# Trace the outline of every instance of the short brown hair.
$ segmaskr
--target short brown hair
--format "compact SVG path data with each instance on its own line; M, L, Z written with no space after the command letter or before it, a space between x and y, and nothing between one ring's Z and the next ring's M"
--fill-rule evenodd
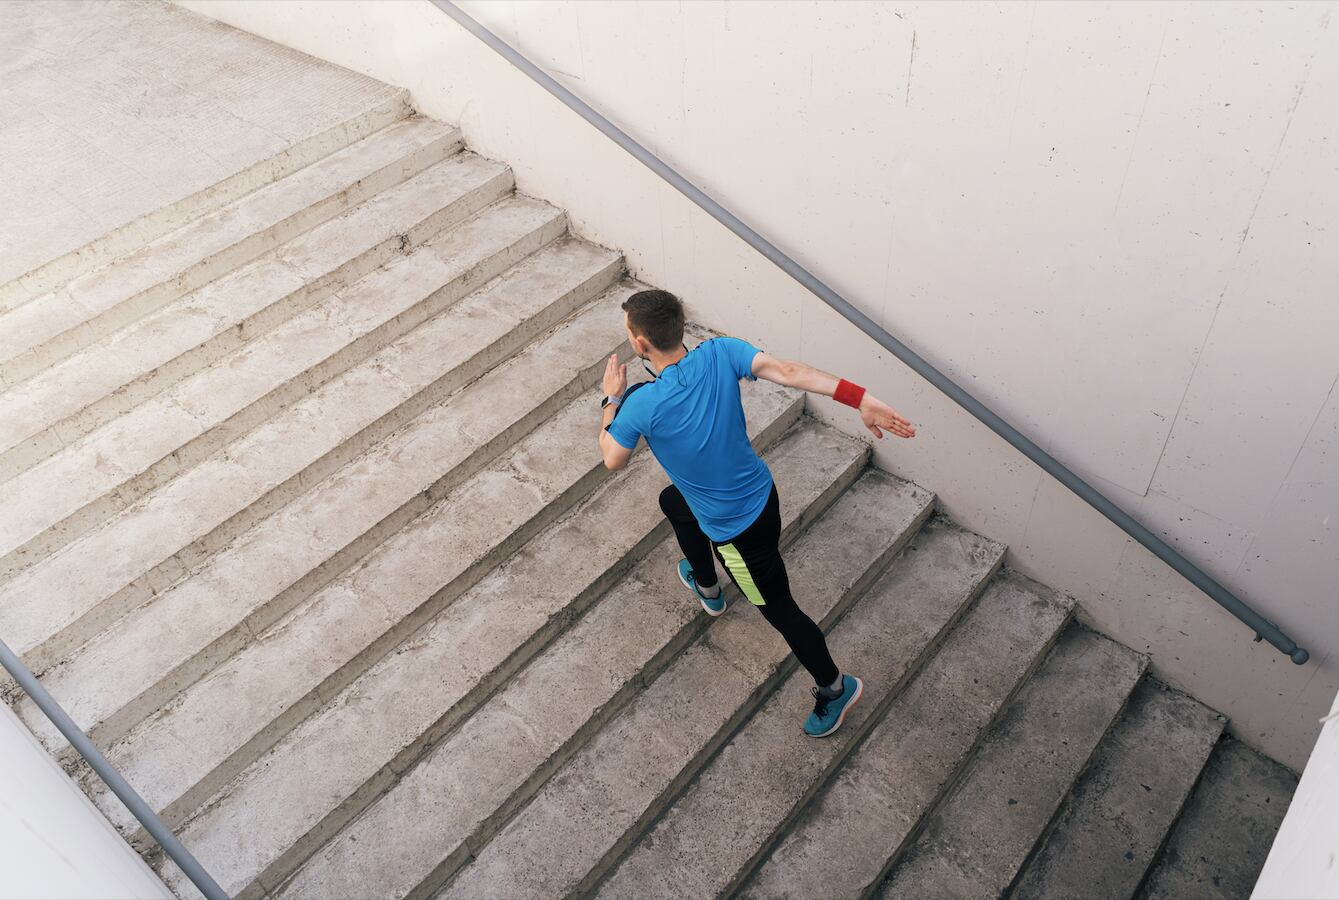
M669 291L653 289L635 292L623 302L622 309L627 313L629 325L634 334L643 337L657 350L667 352L680 348L684 339L685 315L681 301Z

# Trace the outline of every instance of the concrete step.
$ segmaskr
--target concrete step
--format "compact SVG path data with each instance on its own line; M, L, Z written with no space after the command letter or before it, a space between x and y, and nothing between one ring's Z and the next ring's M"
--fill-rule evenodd
M342 363L350 339L379 318L427 296L413 316L449 305L484 276L562 227L553 208L527 201L510 202L498 234L476 245L479 234L467 228L425 248L434 251L377 274L374 289L360 294L357 306L311 311L125 416L148 431L188 409L195 421L221 423L173 452L170 439L159 446L163 478L178 464L196 464L99 527L0 586L0 623L16 651L39 673L183 575L263 517L423 410L524 346L611 281L622 265L615 253L570 240L541 251L408 335L321 386L327 367ZM125 437L120 443L105 439L106 452L135 450L136 430L119 421L107 431ZM522 239L479 272L473 245L488 260L499 235L504 248L519 233ZM195 448L217 444L212 456L196 461ZM249 428L231 446L221 442ZM88 558L105 560L90 570Z
M405 119L192 222L109 265L87 273L0 316L0 385L13 385L189 291L208 282L452 154L463 146L459 130L431 119Z
M680 553L672 537L662 543L561 638L427 756L403 774L399 782L317 854L288 882L270 892L278 897L381 896L429 896L490 840L570 759L584 757L589 740L611 722L666 665L685 656L698 659L712 652L700 638L709 620L683 591L672 571ZM784 545L853 478L867 457L867 449L841 438L834 454L831 434L807 436L798 456L809 465L776 467L789 480L780 483ZM890 519L914 518L926 496L906 488L899 502L893 501ZM728 620L759 627L756 612L735 609L712 624L712 631ZM816 523L826 522L824 535L848 520L853 501L847 500L847 518L833 518L833 508L822 513ZM402 823L431 820L432 829L405 829ZM605 795L613 810L622 807L619 797ZM732 603L746 603L732 586ZM691 709L693 699L680 697L684 710ZM744 677L736 671L731 681L738 684Z
M1138 895L1143 900L1178 900L1189 897L1201 900L1236 900L1250 896L1297 787L1298 776L1235 740L1225 740L1216 746L1178 822L1171 831L1161 855Z
M1113 641L1071 624L983 741L956 788L926 820L920 835L871 896L882 898L905 897L998 898L1009 887L1075 781L1118 716L1147 665L1146 658Z
M1070 794L1051 831L1019 877L1009 896L1020 898L1089 897L1131 898L1135 895L1226 726L1226 719L1197 701L1146 677L1133 693L1129 705Z
M292 481L297 497L273 516L264 518L196 572L126 615L42 676L45 685L93 739L106 743L124 736L131 727L362 556L389 533L425 508L424 491L445 492L482 468L527 431L591 385L599 368L590 361L593 350L614 351L625 343L618 329L618 303L628 290L619 287L566 322L541 341L428 412L323 479L314 481L291 476L332 444L348 459L339 437L403 404L405 393L451 375L459 365L459 352L486 348L497 337L486 327L471 327L470 315L497 299L494 290L436 324L443 325L394 345L368 367L374 375L419 373L417 379L390 378L389 402L379 404L366 379L334 382L296 408L298 429L260 429L255 456L275 458L283 470L264 482ZM16 708L50 750L64 752L65 742L26 698ZM345 426L311 449L300 444L317 414ZM171 495L198 505L209 485L220 480L201 466L199 490L184 489ZM518 297L540 308L526 311L543 319L546 309L535 300L555 303L553 283ZM234 489L217 499L246 505L255 494ZM336 409L361 402L353 422L338 422ZM229 450L229 462L249 460L245 442ZM562 282L563 297L579 291L591 275L587 271L580 283ZM442 353L443 336L455 333L458 353ZM598 249L595 255L606 278L611 255ZM430 454L416 448L428 439L437 441ZM490 310L499 327L506 327L505 316ZM180 543L181 535L168 532L158 537ZM259 476L263 458L245 471ZM425 401L414 394L410 398L420 409ZM225 508L211 522L227 516Z
M0 482L12 477L104 423L282 323L351 282L441 230L455 225L512 190L512 177L507 167L463 152L433 166L309 232L306 236L174 301L0 395ZM300 245L345 250L331 261L335 268L315 273L294 266Z
M537 428L532 420L517 422L524 439L387 538L358 565L320 589L108 751L108 755L171 823L179 822L336 693L586 495L608 475L591 446L592 389L603 368L598 360L586 370L575 400ZM446 405L430 431L421 430L402 445L389 443L382 451L393 469L418 460L438 458L454 433L468 427L485 409L505 407L494 392L490 400ZM130 830L136 826L121 807L95 785L97 802L105 804L114 824ZM517 378L508 393L524 393L529 381ZM193 748L188 758L179 753L182 744ZM779 393L776 388L757 393L761 398ZM371 492L353 493L368 504Z
M499 202L428 243L423 249L367 276L328 301L127 412L10 481L0 503L0 578L31 566L254 427L309 391L333 370L373 350L402 327L399 323L376 330L416 307L424 315L449 304L564 233L566 220L560 210L527 198L513 197ZM352 343L358 345L322 370L320 363ZM312 381L301 378L312 365L317 368ZM360 344L360 332L375 332ZM361 312L367 303L372 315Z
M158 238L351 145L412 114L408 91L402 89L361 111L289 146L281 152L243 169L213 185L133 220L0 286L0 314L7 312L115 259L132 254Z
M813 679L802 669L795 670L649 830L639 835L596 894L601 897L622 898L732 895L765 852L894 702L977 596L1001 562L1005 548L937 518L931 520L834 630L829 644L837 664L864 680L863 698L836 736L816 742L799 727L812 702ZM822 885L812 896L831 895Z
M683 652L546 783L537 796L486 845L475 848L475 858L439 892L441 897L544 897L583 892L591 888L649 823L654 821L749 716L798 665L785 644L755 611L740 604ZM869 470L801 537L787 555L791 586L815 620L832 627L919 529L933 509L934 495L876 470ZM439 870L409 896L431 896L450 873ZM796 729L809 709L793 709ZM644 641L648 636L639 629L630 638ZM838 621L834 637L847 623Z
M752 873L744 868L739 895L750 898L861 897L879 883L886 868L915 833L916 826L953 781L981 737L1044 656L1069 618L1072 601L1011 571L1002 571L989 583L981 597L917 675L897 696L869 735L773 845L763 842L747 849L761 851Z
M559 522L534 539L285 738L251 766L181 831L236 897L254 896L288 876L311 854L389 788L421 756L445 740L496 691L559 636L669 533L653 498L667 481L649 454L638 454L630 465ZM751 431L778 478L820 500L825 486L819 480L843 460L853 472L864 458L859 448L809 424L770 447L798 415L803 403L790 393L769 392L767 408L753 410Z

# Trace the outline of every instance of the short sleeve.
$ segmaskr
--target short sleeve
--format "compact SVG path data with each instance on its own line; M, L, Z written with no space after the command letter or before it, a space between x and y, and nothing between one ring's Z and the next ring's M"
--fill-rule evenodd
M737 338L729 337L723 337L715 339L737 379L747 378L751 380L756 380L756 376L752 372L752 363L756 355L763 351L748 342Z
M648 412L648 404L644 397L640 400L635 399L635 391L625 393L624 398L607 430L618 444L629 450L635 449L638 441L647 431L646 417ZM644 386L638 383L634 388Z

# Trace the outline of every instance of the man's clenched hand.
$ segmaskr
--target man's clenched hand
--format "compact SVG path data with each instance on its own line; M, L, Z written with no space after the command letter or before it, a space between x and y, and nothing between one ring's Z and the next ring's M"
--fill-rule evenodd
M876 438L882 438L884 429L902 438L914 437L916 432L912 424L883 402L866 392L860 401L859 414L863 423Z

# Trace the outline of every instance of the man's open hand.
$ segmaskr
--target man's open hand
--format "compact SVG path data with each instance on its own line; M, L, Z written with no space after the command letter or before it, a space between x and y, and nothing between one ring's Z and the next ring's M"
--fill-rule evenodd
M617 354L612 354L607 363L602 383L602 389L606 395L621 398L627 386L626 366L618 363Z
M867 392L861 400L859 410L861 420L876 438L882 438L884 429L904 439L914 437L916 432L912 424L887 405Z

